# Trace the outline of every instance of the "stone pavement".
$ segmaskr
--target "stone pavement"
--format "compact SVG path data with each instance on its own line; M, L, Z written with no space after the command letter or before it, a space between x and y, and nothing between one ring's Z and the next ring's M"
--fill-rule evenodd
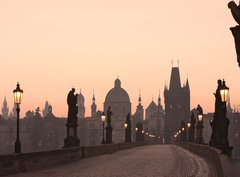
M144 146L127 150L119 151L112 154L108 154L90 158L80 160L76 162L69 164L47 169L24 173L19 173L8 177L216 177L215 170L211 164L207 162L202 158L178 146L172 145L152 145L150 146Z

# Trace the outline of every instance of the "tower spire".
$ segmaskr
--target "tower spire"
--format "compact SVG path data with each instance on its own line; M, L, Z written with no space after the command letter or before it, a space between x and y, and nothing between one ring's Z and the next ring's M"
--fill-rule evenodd
M138 100L140 106L141 104L141 90L139 88L139 97Z

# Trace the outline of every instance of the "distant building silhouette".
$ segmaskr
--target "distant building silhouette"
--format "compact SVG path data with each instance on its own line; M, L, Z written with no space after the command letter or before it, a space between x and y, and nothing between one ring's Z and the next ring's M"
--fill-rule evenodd
M136 122L141 122L142 124L144 117L144 109L143 108L141 95L139 93L138 103L135 114L134 115L134 120L137 120L134 122L138 123Z
M113 128L113 136L112 140L115 142L125 142L125 131L124 124L126 120L126 117L128 113L131 115L131 104L130 99L128 94L121 86L121 81L117 78L114 83L114 88L111 89L107 94L105 98L104 106L104 110L105 114L106 114L109 107L111 107L111 112L113 113L111 119L112 117L112 122L111 124Z
M95 96L94 93L92 99L91 112L91 117L96 117L97 109L97 105L95 103Z
M158 100L158 104L156 104L152 99L152 101L146 109L146 116L144 122L144 130L149 133L152 134L156 135L158 137L161 137L161 142L163 142L164 132L165 120L164 122L165 117L163 108L161 104L161 99L159 94ZM159 139L160 142L160 138Z
M81 92L81 89L80 92L77 98L78 113L78 118L85 118L85 99Z
M166 141L169 142L171 137L179 128L180 124L182 120L186 122L190 120L190 90L188 78L185 85L185 86L182 87L180 79L180 76L179 67L172 67L170 82L169 88L168 89L166 85L165 88L164 92L165 104L165 133Z
M6 96L4 96L4 99L2 109L2 117L4 117L6 119L10 118L9 117L9 108L7 103Z
M45 103L44 109L43 107L42 112L42 116L44 117L48 114L49 104L47 100Z

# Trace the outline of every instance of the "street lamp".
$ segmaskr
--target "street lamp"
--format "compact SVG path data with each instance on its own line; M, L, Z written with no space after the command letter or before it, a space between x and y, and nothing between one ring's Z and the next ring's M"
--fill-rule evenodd
M17 116L17 138L15 144L15 153L21 153L21 145L19 135L19 120L20 106L19 106L21 103L22 102L23 90L20 89L20 85L18 82L17 85L16 89L13 90L14 102L16 106Z
M104 113L104 111L101 116L101 118L103 125L103 135L102 144L105 144L105 140L104 133L105 123L106 117Z
M198 144L203 144L204 140L203 139L203 127L204 129L203 124L203 115L201 114L198 115L197 130L197 135L196 140Z
M189 142L189 130L191 126L191 123L187 123L187 142Z
M219 149L221 149L223 154L229 154L227 155L231 156L232 147L229 146L228 135L228 130L230 122L226 115L227 110L226 107L226 103L228 99L229 88L225 85L225 81L223 80L218 80L218 86L216 90L216 93L214 93L215 97L215 107L214 118L212 122L210 122L210 124L212 127L212 133L210 143L210 145Z
M125 130L127 127L127 123L124 124Z

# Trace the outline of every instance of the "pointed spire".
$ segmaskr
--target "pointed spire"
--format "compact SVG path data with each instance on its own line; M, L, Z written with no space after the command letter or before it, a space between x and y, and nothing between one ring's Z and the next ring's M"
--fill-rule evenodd
M186 85L187 86L185 86L187 90L190 90L189 81L187 77Z
M93 92L92 102L95 103L95 98L94 89Z
M141 103L141 90L139 90L139 97L138 100L140 106Z
M168 90L167 86L167 82L165 80L164 91Z
M160 88L159 90L158 103L158 105L162 105L161 104L160 92Z

